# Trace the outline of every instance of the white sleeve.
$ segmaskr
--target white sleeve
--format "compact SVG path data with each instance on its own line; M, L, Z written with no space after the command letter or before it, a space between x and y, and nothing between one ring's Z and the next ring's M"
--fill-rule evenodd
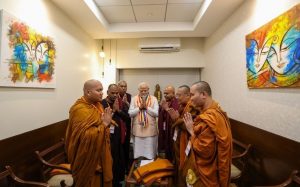
M136 104L135 103L136 97L135 97L131 100L130 105L128 112L130 116L130 117L134 117L138 114L139 110L139 107L134 105Z
M157 117L158 115L159 107L158 102L156 98L156 97L151 96L154 101L153 106L154 107L148 107L147 109L147 113L153 117Z

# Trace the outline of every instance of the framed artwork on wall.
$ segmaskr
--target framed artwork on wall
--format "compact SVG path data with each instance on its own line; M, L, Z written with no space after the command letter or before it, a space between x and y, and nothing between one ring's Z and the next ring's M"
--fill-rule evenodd
M289 87L300 87L300 14L300 3L286 12L270 21L270 22L264 25L247 35L246 36L246 51L247 83L249 88L266 88Z
M31 27L5 11L1 9L1 37L0 44L1 42L0 59L0 86L5 87L24 87L47 88L55 88L56 83L55 74L55 59L56 51L53 39L49 37L37 32Z

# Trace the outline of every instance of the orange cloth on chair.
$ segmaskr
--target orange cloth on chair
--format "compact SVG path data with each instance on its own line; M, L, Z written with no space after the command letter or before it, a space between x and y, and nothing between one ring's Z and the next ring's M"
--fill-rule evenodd
M95 173L103 172L103 182L105 187L111 186L112 178L112 160L110 150L110 135L109 128L105 127L101 119L103 111L102 105L99 102L95 105L89 103L82 97L76 101L76 102L70 109L69 123L67 128L65 146L69 162L71 165L72 173L75 183L75 187L92 187L95 183L100 186L100 175Z
M207 110L201 111L201 113L194 121L194 133L195 135L191 137L192 147L195 154L195 158L197 166L198 171L200 174L199 179L203 184L204 186L215 187L228 187L230 180L230 173L232 150L232 137L229 120L226 114L219 106L214 100L212 104Z
M150 186L151 184L159 179L161 179L163 177L169 177L174 175L174 172L172 171L158 171L152 174L150 174L142 179L142 183L146 185L146 186Z
M153 162L150 163L140 167L136 169L133 173L133 175L137 182L141 182L146 176L154 174L158 172L167 171L173 171L174 167L170 162L168 159L161 159L159 158Z
M62 169L55 169L57 168L53 169L50 171L50 174L51 176L59 174L69 174L71 173L67 171ZM59 166L67 169L71 170L71 165L69 164L59 164Z

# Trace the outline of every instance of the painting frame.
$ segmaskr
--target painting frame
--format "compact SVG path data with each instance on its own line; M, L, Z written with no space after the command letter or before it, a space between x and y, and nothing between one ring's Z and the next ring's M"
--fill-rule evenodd
M55 63L56 55L56 50L54 42L52 38L38 32L33 28L6 11L2 9L0 11L1 28L0 32L1 36L0 45L0 87L11 87L34 88L56 88L56 83Z
M300 10L300 4L297 4L287 11L255 30L245 36L246 44L246 58L247 80L248 88L296 88L300 87Z

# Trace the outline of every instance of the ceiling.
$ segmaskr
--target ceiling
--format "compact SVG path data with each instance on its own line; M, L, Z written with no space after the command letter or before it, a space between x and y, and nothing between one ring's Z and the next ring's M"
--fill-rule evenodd
M77 24L90 35L95 39L116 38L131 38L154 37L208 37L246 0L51 0L61 9Z

